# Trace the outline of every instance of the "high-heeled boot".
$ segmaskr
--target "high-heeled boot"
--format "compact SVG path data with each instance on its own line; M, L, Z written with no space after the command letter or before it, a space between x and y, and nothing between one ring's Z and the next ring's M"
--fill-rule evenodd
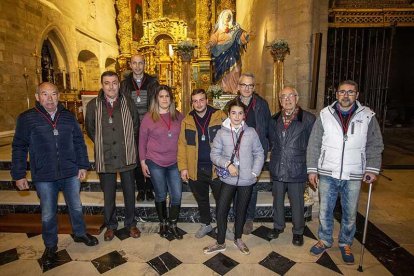
M177 240L181 240L183 237L179 231L177 227L177 223L179 215L180 209L180 205L171 205L170 209L169 218L169 230L170 232Z

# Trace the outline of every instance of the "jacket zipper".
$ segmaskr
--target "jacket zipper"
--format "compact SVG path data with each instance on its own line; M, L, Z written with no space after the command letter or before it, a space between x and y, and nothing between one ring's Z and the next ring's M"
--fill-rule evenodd
M343 142L342 149L341 164L340 175L339 179L341 179L342 178L343 168L344 155L345 143L346 143L348 136L347 138L347 133L343 134ZM359 112L355 111L350 120L351 125L351 127L353 123L352 120L356 115L357 114L363 110L363 109L359 111L357 111Z
M324 150L322 154L321 167L322 169L323 166L325 155L326 150Z

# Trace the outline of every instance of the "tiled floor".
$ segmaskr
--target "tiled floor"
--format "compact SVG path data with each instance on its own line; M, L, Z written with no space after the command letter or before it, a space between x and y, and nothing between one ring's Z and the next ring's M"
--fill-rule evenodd
M249 256L241 255L230 241L227 242L227 250L221 254L211 255L204 255L201 248L215 242L209 235L202 239L195 239L194 234L200 225L193 223L180 223L179 227L186 232L182 241L161 239L157 233L157 223L139 223L143 233L140 239L125 238L121 230L111 243L103 241L103 233L98 237L100 242L98 246L89 248L82 244L74 243L70 235L59 235L59 265L48 270L44 269L45 275L116 275L215 275L219 274L234 275L274 275L278 274L295 275L361 275L357 270L361 244L363 220L367 201L368 185L364 185L360 194L359 214L357 222L358 227L353 248L356 265L344 265L338 248L334 247L319 257L310 256L309 249L315 242L318 224L317 218L307 224L304 247L295 247L291 245L290 223L284 233L276 240L269 241L262 237L273 226L269 223L255 223L254 234L242 237L252 252ZM413 275L414 267L414 176L414 170L395 170L393 166L414 166L414 143L404 142L405 147L413 147L401 149L396 142L384 151L384 164L393 169L385 169L373 188L367 240L364 258L364 275ZM0 275L42 275L42 269L38 261L43 252L44 248L41 236L28 233L0 233ZM6 147L0 146L0 160L10 160L10 146ZM335 222L335 236L339 230L339 223ZM89 152L92 147L88 144Z
M308 222L304 247L296 247L291 244L290 224L287 225L287 230L276 240L269 241L260 236L271 228L271 224L265 223L261 224L255 223L256 233L242 237L252 252L249 256L242 255L231 242L227 240L227 250L221 254L205 255L201 249L215 241L209 236L197 240L194 235L199 225L188 223L179 225L186 233L182 241L162 239L157 233L157 223L147 223L139 225L143 232L142 236L138 239L126 238L121 240L117 236L110 242L105 242L102 234L98 236L100 244L95 247L87 247L82 244L74 243L70 235L59 235L59 261L56 267L50 269L44 268L45 275L98 275L104 273L108 275L119 275L123 274L134 275L214 275L218 274L235 275L300 275L310 273L320 275L335 275L339 274L350 275L359 274L356 270L358 265L343 265L338 247L334 247L319 257L311 256L308 250L315 242L314 236L317 228L317 221ZM43 243L40 235L30 237L25 234L0 233L0 255L1 275L38 275L42 273L42 268L38 261L43 251ZM388 275L392 274L372 255L366 251L364 258L364 275ZM356 241L353 247L356 260L359 260L360 243ZM336 222L336 234L339 228Z

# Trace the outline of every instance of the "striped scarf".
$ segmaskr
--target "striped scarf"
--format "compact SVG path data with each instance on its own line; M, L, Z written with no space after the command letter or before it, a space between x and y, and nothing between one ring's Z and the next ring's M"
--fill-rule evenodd
M120 96L119 99L120 99L121 113L123 126L124 136L125 151L126 161L126 165L130 165L136 163L137 157L136 146L135 148L134 128L132 118L129 110L127 106L125 97ZM99 95L96 99L95 119L95 153L96 173L105 173L105 163L103 149L102 118L102 110L104 105L104 101L101 101Z

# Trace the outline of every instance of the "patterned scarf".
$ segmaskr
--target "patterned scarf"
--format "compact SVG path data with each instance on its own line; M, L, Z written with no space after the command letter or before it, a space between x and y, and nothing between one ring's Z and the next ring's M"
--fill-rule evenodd
M126 160L126 164L129 165L136 163L137 157L136 146L135 148L134 128L132 118L129 110L127 106L125 97L119 97L120 101L121 109L121 113L124 135L125 152ZM96 173L105 173L105 163L103 149L102 119L102 111L104 104L104 100L103 102L99 96L96 98L95 121L95 151L96 159L95 157L96 169Z
M286 129L288 128L290 124L294 119L297 115L300 107L296 106L294 111L292 113L288 114L287 115L284 109L282 109L282 117L284 125L284 129Z

